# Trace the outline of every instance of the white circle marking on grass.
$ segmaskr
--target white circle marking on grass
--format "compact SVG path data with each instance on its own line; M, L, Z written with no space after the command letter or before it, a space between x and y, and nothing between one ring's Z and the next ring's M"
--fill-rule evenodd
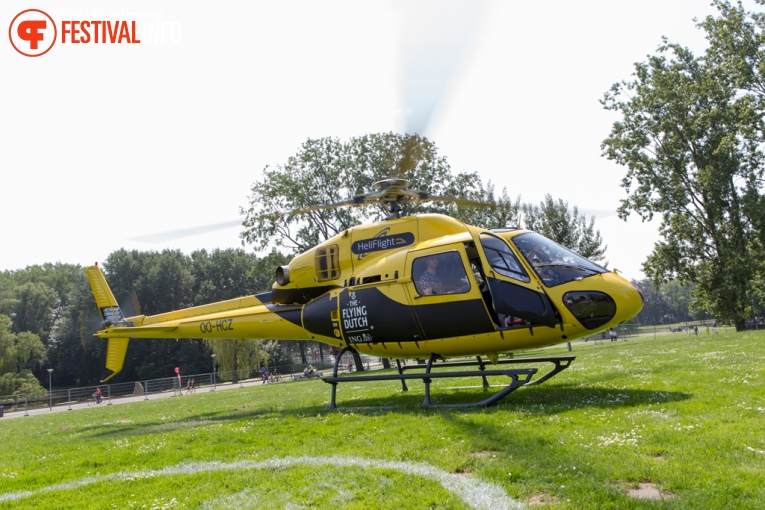
M264 461L208 462L197 462L183 463L156 470L114 473L100 476L94 476L41 488L36 490L5 493L0 495L0 502L12 501L54 491L75 489L89 484L177 475L192 475L197 473L233 470L271 470L303 465L370 468L394 470L435 481L457 496L472 508L491 510L502 510L525 509L525 505L509 497L504 490L497 486L477 479L461 477L438 468L422 463L418 463L347 457L314 457L302 456L269 459Z

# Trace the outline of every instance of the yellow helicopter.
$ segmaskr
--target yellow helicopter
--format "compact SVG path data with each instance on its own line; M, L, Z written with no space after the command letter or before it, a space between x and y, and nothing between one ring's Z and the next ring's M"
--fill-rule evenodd
M477 355L480 369L470 375L510 376L513 382L499 395L478 403L487 406L520 386L529 384L537 369L521 369L486 371L481 355L495 364L525 362L529 359L499 359L499 355L571 341L612 328L635 316L642 309L643 297L639 289L613 271L609 271L535 232L512 228L491 230L470 225L443 214L422 214L402 218L401 207L406 201L455 200L409 189L406 179L388 179L375 183L376 190L344 201L310 208L317 209L380 203L389 207L390 215L385 221L352 227L292 259L288 266L278 267L271 292L149 316L124 317L98 265L86 269L103 321L103 329L95 334L108 340L106 368L112 372L105 380L121 371L130 338L198 338L312 340L376 357L429 359L427 364L408 365L406 369L425 368L425 373L405 373L400 364L398 375L338 377L337 372L341 354L337 356L333 376L324 379L333 385L331 408L335 406L335 388L340 381L399 379L406 390L405 379L422 379L426 384L426 405L430 405L429 388L431 378L465 376L464 372L433 373L434 361ZM536 359L555 363L555 368L535 384L567 368L574 356ZM476 362L446 362L440 366L459 366Z

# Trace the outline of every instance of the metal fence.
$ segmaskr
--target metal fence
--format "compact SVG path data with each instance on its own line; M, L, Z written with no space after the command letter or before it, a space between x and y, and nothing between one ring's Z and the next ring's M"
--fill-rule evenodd
M31 395L19 394L21 395L0 396L0 404L4 412L23 411L27 412L32 409L51 407L68 406L69 410L74 405L93 400L97 388L101 389L103 398L108 405L112 398L144 395L147 400L150 395L170 391L179 391L180 385L177 377L166 378L113 384L106 383L94 386L78 387L54 390L43 394ZM197 382L197 386L207 386L215 383L212 374L200 374L192 376Z
M263 373L259 370L241 370L234 372L222 372L182 375L180 381L178 377L171 377L111 384L107 383L89 386L55 390L35 395L20 394L16 395L0 396L0 409L4 412L24 411L26 416L29 410L65 406L71 409L73 405L84 403L92 400L97 388L101 389L105 403L110 406L112 398L117 398L143 396L146 401L152 395L170 392L181 392L187 390L189 381L193 379L195 388L212 387L222 384L241 384L248 381L263 381ZM293 380L302 376L305 364L294 364L292 365L266 367L266 373L269 377L269 382ZM333 364L318 361L313 364L315 370L331 372ZM369 367L370 359L365 359L365 365Z

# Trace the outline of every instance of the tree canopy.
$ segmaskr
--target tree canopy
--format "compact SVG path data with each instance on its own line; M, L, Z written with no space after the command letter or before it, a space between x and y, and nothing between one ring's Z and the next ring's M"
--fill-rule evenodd
M623 218L633 212L645 220L661 214L660 239L643 266L646 275L659 282L676 278L697 284L696 292L719 316L732 320L740 330L748 309L753 280L762 268L763 254L762 142L763 138L762 104L756 92L751 93L743 87L744 77L757 75L755 70L746 71L743 64L755 66L757 61L743 56L724 59L720 47L738 54L754 51L750 44L737 45L732 25L762 26L762 19L726 2L717 2L720 18L710 17L698 26L706 30L711 45L704 55L696 56L687 48L665 40L647 61L636 63L633 79L616 83L601 101L605 108L621 114L602 146L604 156L628 168L622 184L627 194L618 211ZM754 54L761 55L764 47L760 44Z
M520 196L512 200L504 189L498 194L491 182L484 184L476 173L464 172L453 174L445 157L441 156L433 142L419 135L383 133L366 135L343 142L335 138L308 139L284 165L264 169L262 178L252 185L248 208L241 210L246 217L241 238L259 250L274 245L274 240L279 239L279 247L291 254L305 251L348 228L365 222L382 220L389 213L380 207L355 207L345 206L333 209L305 210L310 205L338 203L371 190L373 182L394 176L408 180L413 189L426 190L432 195L445 196L487 204L483 207L458 205L454 202L406 203L403 213L432 212L447 214L470 224L491 228L519 226L522 209L527 228L541 230L554 240L597 261L603 260L605 247L591 217L589 224L576 208L570 211L566 202L549 198L539 206L522 205Z
M32 374L31 370L45 358L45 347L37 335L26 331L14 334L11 330L11 319L5 315L0 315L0 395L6 395L26 393L36 394L45 391Z
M259 249L265 248L278 239L283 247L294 253L303 252L350 227L368 221L381 219L388 213L379 207L344 207L327 210L303 210L311 205L336 203L371 190L373 182L394 176L409 180L412 188L426 190L435 195L450 195L462 198L483 198L483 191L473 183L480 182L476 174L452 175L446 159L439 155L434 144L420 135L402 135L391 133L383 133L355 137L345 143L335 138L308 139L284 165L264 168L262 179L252 184L249 208L241 210L246 217L241 238ZM404 213L426 210L439 211L437 204L422 204L408 203Z
M103 374L106 343L92 335L101 327L101 320L83 266L61 264L45 264L16 271L0 271L0 395L16 393L37 393L46 391L38 381L47 382L47 368L54 368L54 386L96 384ZM264 257L248 254L242 249L208 251L200 250L186 256L179 251L147 252L119 250L110 254L103 266L112 289L126 314L156 313L270 290L275 268L286 261L280 254L270 254ZM221 340L221 345L209 346L200 340L175 341L142 339L131 341L123 371L115 377L115 382L172 376L174 367L181 366L184 374L211 372L211 352L217 352L216 362L222 371L253 368L268 357L264 348L247 344L247 357L240 353L236 367L229 351L239 346L239 340ZM270 347L271 351L281 356L277 348Z
M599 231L595 229L595 218L591 217L588 221L585 215L579 213L578 207L569 208L569 204L561 199L555 200L548 193L544 200L537 205L524 204L522 208L524 215L524 224L527 229L533 230L575 251L584 257L596 262L603 262L606 246L602 245L602 238Z

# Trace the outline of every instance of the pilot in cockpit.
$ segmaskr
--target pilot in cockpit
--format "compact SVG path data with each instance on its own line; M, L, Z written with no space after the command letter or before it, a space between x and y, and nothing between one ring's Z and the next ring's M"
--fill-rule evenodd
M418 269L423 270L415 282L418 292L422 295L429 295L463 293L469 291L470 287L461 259L456 252L450 252L418 258L415 262L415 273Z
M537 265L542 264L549 263L549 258L543 249L541 244L532 243L529 250L524 254L525 258L533 265Z

